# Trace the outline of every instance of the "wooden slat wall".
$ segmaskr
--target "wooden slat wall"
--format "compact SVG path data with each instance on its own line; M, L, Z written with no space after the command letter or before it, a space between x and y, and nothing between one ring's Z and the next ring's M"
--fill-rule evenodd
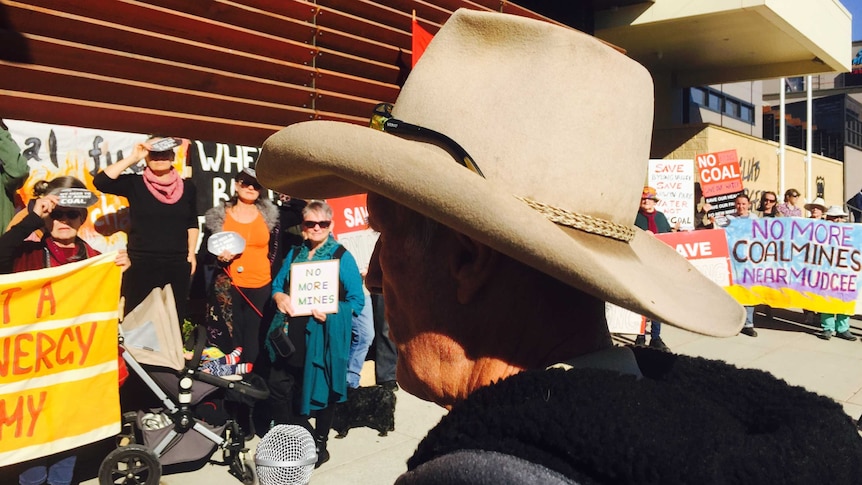
M7 118L134 132L161 132L189 138L259 146L268 135L288 124L313 119L329 119L364 124L374 103L396 100L403 67L411 63L411 13L414 9L422 26L434 34L456 8L507 12L551 21L506 0L157 0L0 0L0 19L5 21L6 36L21 36L27 52L3 53L0 59L0 113Z

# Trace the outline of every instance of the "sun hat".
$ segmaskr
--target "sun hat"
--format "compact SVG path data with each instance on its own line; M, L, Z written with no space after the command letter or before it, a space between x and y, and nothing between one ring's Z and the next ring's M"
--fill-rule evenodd
M826 210L824 215L827 217L848 217L849 214L845 212L841 206L837 205L832 205Z
M826 211L827 207L824 200L820 197L816 197L812 202L804 204L804 208L809 211L815 208L819 208L822 211Z
M318 120L293 124L266 139L255 167L266 187L305 198L338 197L371 191L380 194L596 297L653 318L699 333L720 336L737 335L746 316L743 308L669 246L632 225L640 205L638 193L647 171L653 116L653 84L648 72L639 64L588 34L543 22L505 14L457 10L441 28L406 81L390 115L405 122L445 134L460 145L480 167L485 178L472 171L439 144L411 139L348 123Z
M661 200L657 196L657 192L655 188L644 185L642 193L641 200L648 199L657 201Z

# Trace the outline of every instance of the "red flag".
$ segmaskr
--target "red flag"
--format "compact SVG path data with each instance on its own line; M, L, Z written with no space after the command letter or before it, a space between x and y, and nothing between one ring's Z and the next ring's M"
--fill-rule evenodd
M412 21L412 62L411 67L415 66L421 56L424 52L430 42L434 36L421 27L415 18L415 17Z

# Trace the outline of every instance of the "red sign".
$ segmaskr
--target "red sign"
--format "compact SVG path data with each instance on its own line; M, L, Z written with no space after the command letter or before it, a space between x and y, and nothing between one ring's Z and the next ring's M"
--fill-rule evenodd
M696 268L708 278L720 286L726 287L732 284L729 250L725 232L723 229L714 229L710 230L685 231L656 234L656 237L673 248L690 262Z
M327 203L332 207L334 227L332 233L338 240L340 235L369 229L368 222L368 212L366 198L367 194L360 194L346 197L327 199Z
M735 150L726 151L697 155L696 160L699 177L704 197L707 197L742 192L743 184L738 157Z

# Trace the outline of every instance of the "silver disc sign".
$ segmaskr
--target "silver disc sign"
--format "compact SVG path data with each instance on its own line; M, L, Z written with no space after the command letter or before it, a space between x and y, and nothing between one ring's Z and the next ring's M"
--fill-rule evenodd
M92 192L90 190L78 188L64 188L56 192L58 199L58 206L70 208L80 208L85 209L93 205L100 199Z
M174 138L163 138L150 143L150 152L162 152L171 150L181 144Z
M207 244L207 250L214 255L220 255L224 250L233 255L241 254L245 248L245 241L243 237L237 233L232 231L225 231L221 232L215 233L209 237Z

